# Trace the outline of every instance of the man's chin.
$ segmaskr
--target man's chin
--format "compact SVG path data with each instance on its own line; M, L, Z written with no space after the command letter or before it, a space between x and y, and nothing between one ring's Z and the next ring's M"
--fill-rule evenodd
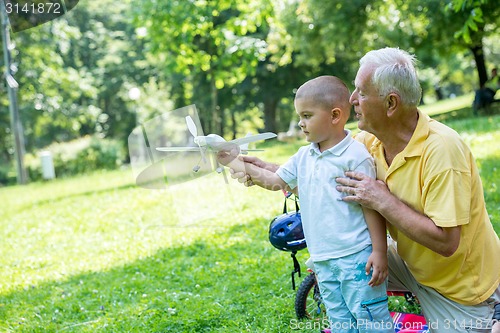
M366 127L364 122L363 119L358 119L357 125L358 129L366 131Z

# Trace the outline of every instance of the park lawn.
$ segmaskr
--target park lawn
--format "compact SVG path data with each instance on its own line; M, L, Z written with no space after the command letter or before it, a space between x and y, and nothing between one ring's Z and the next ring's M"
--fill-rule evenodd
M472 105L474 98L474 94L470 93L454 98L441 100L434 103L422 105L419 108L425 113L432 117L433 116L446 114L450 112L456 112L467 111L462 113L465 115L470 115L470 108L466 107Z
M85 176L0 189L0 227L1 233L0 254L0 332L292 332L318 332L295 322L293 307L294 293L291 289L290 276L292 265L289 255L274 249L267 240L268 223L282 210L283 194L254 188L246 188L233 181L227 186L220 175L213 174L192 182L176 185L160 190L148 190L136 187L129 169L110 172L96 172ZM456 120L442 118L445 122L457 130L472 148L481 172L488 210L496 231L500 234L500 169L500 116L483 116ZM305 142L268 144L261 157L282 162ZM307 258L306 250L298 254L300 263Z

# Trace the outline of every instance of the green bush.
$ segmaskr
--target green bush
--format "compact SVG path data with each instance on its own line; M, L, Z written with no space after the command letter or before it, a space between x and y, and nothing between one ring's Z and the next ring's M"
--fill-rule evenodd
M0 162L0 186L4 185L8 185L15 184L16 182L16 178L15 169L12 165L11 163L2 162L1 164Z
M56 177L72 176L96 170L104 169L108 170L115 169L121 165L124 157L122 147L118 141L87 136L73 141L62 143L56 143L49 146L42 150L51 151ZM42 171L40 158L37 153L36 155L26 155L27 166L29 174L30 180L38 180L42 179Z

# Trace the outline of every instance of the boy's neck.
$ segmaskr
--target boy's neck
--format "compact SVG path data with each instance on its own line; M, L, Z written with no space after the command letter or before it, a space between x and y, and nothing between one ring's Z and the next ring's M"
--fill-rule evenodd
M318 142L317 144L320 152L322 152L329 149L333 147L339 143L347 136L347 132L343 128L342 131L337 133L335 134L337 135L332 136L330 140L320 143Z

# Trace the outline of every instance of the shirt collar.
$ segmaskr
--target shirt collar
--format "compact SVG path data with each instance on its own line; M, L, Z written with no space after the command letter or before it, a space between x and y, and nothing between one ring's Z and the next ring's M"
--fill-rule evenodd
M353 141L352 135L350 130L345 129L344 131L346 135L344 139L334 146L322 152L320 152L319 147L317 143L311 143L309 147L309 151L310 155L317 154L315 155L320 155L329 153L334 155L336 156L340 156L350 145Z
M425 114L418 110L418 116L419 116L416 128L409 142L405 148L402 153L404 157L408 157L421 156L423 149L423 144L427 138L429 134L429 123L431 120L429 116Z

